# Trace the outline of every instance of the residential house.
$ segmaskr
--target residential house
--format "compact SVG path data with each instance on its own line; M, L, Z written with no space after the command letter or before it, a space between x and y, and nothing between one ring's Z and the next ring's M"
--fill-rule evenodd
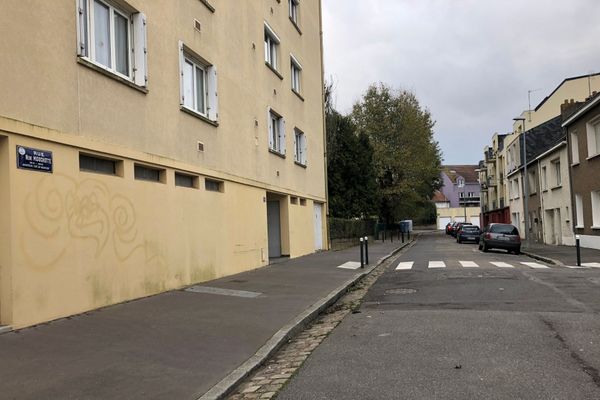
M504 170L505 166L504 157L505 159L504 142L512 136L508 134L499 134L497 133L493 135L491 146L484 147L484 153L485 159L480 162L479 170L482 199L481 207L482 221L483 226L492 223L510 223L510 215L506 192L505 178L505 174Z
M516 118L513 127L513 133L504 139L504 150L500 152L504 159L504 166L505 178L510 174L510 179L504 179L505 192L512 200L508 202L509 208L510 221L520 228L521 233L525 236L525 215L530 214L523 211L524 205L522 194L524 186L521 151L522 140L521 138L523 131L531 129L546 123L561 114L561 106L566 98L576 101L583 101L595 90L600 89L600 74L593 74L568 78L564 80L532 110L523 111L520 118ZM535 238L543 238L544 234L536 232ZM562 224L566 223L565 215L561 215ZM542 219L538 217L538 223L541 224ZM533 233L534 225L530 225ZM565 243L570 241L566 237ZM539 175L535 178L540 180ZM556 240L551 242L561 242Z
M0 325L25 326L264 266L273 258L302 256L327 247L322 48L321 1L215 1L85 0L35 3L7 0L2 3L0 31L3 60L0 67Z
M444 229L448 222L459 221L463 222L466 221L479 226L480 222L479 216L480 206L480 187L478 173L478 165L448 165L442 167L441 177L442 187L439 192L434 195L434 200L437 210L437 221L438 229Z
M573 244L572 228L570 224L570 194L568 182L568 174L565 135L561 126L562 116L558 116L525 132L518 140L511 143L507 151L511 162L507 166L507 174L510 208L514 212L512 222L519 227L523 237L527 236L525 230L525 217L529 218L529 239L540 243L555 244ZM523 141L526 140L527 178L527 189L525 185L524 161L522 157ZM527 190L528 194L527 213L520 213L524 206L524 197Z
M600 95L595 95L590 99L576 112L570 117L566 119L562 125L566 130L566 136L568 144L568 159L571 182L572 204L572 218L575 223L574 232L579 236L582 247L600 249L600 116Z

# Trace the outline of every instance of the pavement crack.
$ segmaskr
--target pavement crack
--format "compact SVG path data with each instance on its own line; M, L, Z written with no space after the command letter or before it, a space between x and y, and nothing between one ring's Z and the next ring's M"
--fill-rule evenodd
M575 307L584 312L594 314L595 312L592 308L570 296L562 290L557 287L551 283L543 280L525 271L520 272L525 276L531 281L541 285L545 286L561 296L569 304L574 307Z
M541 321L544 323L554 336L560 343L562 348L568 351L571 357L584 372L591 377L593 382L596 386L600 388L600 372L594 367L588 364L577 352L570 348L567 342L557 330L552 322L541 317Z

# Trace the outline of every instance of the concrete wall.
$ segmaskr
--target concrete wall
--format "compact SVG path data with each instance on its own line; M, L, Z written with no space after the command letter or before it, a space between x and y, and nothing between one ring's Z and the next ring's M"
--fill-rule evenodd
M451 218L452 221L464 221L465 211L465 207L455 207L449 208L437 209L437 219L444 218ZM467 207L466 210L467 219L466 222L476 223L479 222L480 211L481 211L479 207Z
M294 257L314 252L314 202L326 205L320 25L320 2L301 2L300 34L289 20L287 1L217 2L213 13L201 2L159 2L132 0L128 4L146 14L148 22L148 92L137 89L79 62L76 53L76 2L36 3L9 0L0 14L0 50L8 62L0 63L0 84L4 94L0 99L0 324L21 327L267 265L268 261L266 194L275 193L281 199L282 251ZM179 40L218 67L219 118L217 127L179 109ZM17 145L53 151L54 169L52 174L15 168ZM268 151L267 107L272 107L286 119L286 158ZM111 176L79 171L80 151L120 160L122 174ZM281 38L279 61L282 79L265 65L263 43L265 20ZM308 140L307 167L295 165L293 155L293 127L303 130ZM136 162L164 169L161 183L135 180L133 170ZM290 52L303 64L301 98L291 91L289 69ZM198 188L177 187L174 183L175 170L197 176ZM204 177L223 181L223 193L204 190ZM324 214L321 227L325 249L328 242ZM201 33L194 29L194 18L202 23ZM198 151L198 142L204 142L204 152ZM292 195L302 201L290 205Z
M11 320L12 311L10 307L10 301L7 301L11 295L11 247L12 243L11 230L11 201L10 197L11 193L9 167L9 154L8 137L0 134L0 189L0 222L0 326L4 320Z
M315 1L301 3L301 36L288 18L288 2L260 1L226 1L217 3L213 14L199 1L164 2L131 0L130 5L146 14L148 22L148 94L143 93L77 62L76 1L31 3L18 0L7 0L0 15L0 51L9 62L0 63L0 85L5 93L19 94L0 97L0 115L69 134L82 136L238 176L246 176L281 188L296 190L324 199L322 76L321 72L320 3ZM179 40L218 68L219 127L215 127L180 110ZM287 158L283 159L268 152L267 107L272 107L286 119ZM282 80L265 65L263 44L265 20L281 38L279 57ZM308 140L308 168L299 167L293 163L293 127L301 128ZM289 64L290 52L302 63L302 100L291 91ZM202 22L202 33L194 29L194 18ZM201 153L196 149L198 140L204 143L205 151Z

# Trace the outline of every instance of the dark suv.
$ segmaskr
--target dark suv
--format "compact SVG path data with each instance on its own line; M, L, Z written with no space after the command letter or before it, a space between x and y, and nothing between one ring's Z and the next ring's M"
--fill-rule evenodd
M453 237L457 237L457 235L460 229L464 226L473 224L466 222L457 222L454 226L451 232L451 234Z
M470 225L462 225L459 230L457 234L457 243L461 243L469 241L472 241L479 244L480 236L481 231L478 226Z
M514 225L501 223L493 223L486 226L483 230L480 236L479 246L479 250L486 252L490 249L504 249L510 252L513 252L520 255L521 241L518 229Z

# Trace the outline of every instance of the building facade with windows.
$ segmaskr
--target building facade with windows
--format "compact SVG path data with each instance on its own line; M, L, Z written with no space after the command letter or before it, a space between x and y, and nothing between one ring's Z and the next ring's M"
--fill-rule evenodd
M447 165L442 167L441 176L442 186L440 190L434 194L433 200L436 206L438 229L444 229L447 223L456 221L459 222L468 222L478 226L480 225L479 217L480 205L480 186L478 178L478 165Z
M328 247L321 25L320 1L310 2L267 0L245 2L202 0L159 2L144 0L76 0L69 2L41 2L32 8L30 4L9 0L0 16L1 51L0 82L4 94L0 99L0 324L21 327L267 265L273 257L305 255Z
M569 118L564 121L563 126L566 130L566 136L568 144L568 158L571 181L572 203L572 218L574 222L574 233L580 237L581 246L600 249L600 178L599 174L600 168L600 95L596 95L590 99L576 112Z

